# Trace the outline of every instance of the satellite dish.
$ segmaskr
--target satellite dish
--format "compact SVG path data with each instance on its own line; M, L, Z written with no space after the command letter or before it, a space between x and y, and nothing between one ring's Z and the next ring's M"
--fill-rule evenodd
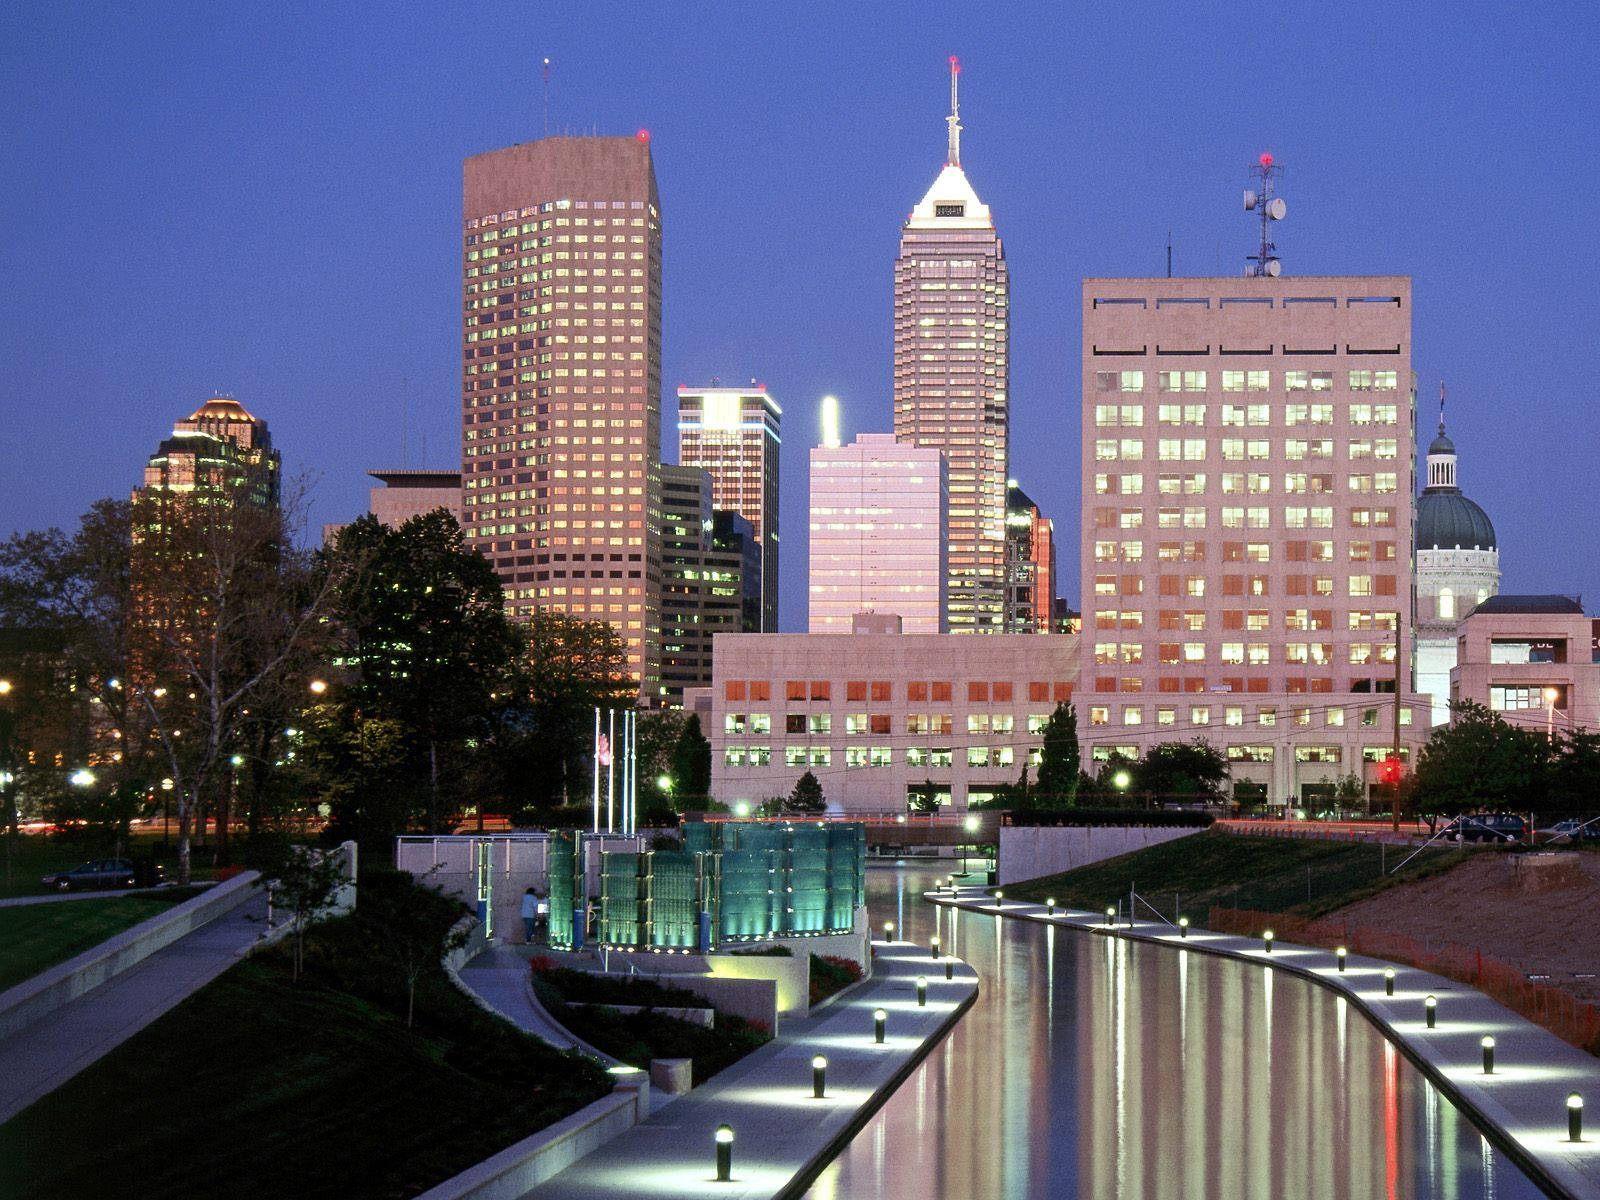
M1246 189L1243 194L1243 202L1245 211L1250 211L1254 209L1258 202L1258 195L1252 190Z
M1276 259L1271 259L1267 265L1267 274L1272 277L1278 277L1281 273L1281 262Z
M1266 210L1272 220L1282 220L1286 215L1286 203L1282 197L1275 197L1267 203Z

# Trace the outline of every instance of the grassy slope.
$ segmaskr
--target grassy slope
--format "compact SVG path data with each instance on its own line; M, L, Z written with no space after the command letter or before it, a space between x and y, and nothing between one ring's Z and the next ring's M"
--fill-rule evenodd
M1447 869L1463 859L1466 852L1435 847L1414 859L1399 876L1380 874L1385 862L1391 870L1410 850L1371 844L1244 836L1210 830L1060 874L1005 887L1006 896L1038 901L1054 897L1059 904L1098 911L1127 898L1130 886L1170 918L1177 893L1185 913L1200 924L1212 905L1316 915L1397 883ZM1307 901L1309 868L1311 901Z
M198 1196L399 1197L414 1195L609 1091L609 1082L595 1064L553 1051L475 1007L437 972L419 983L417 1028L405 1029L403 996L388 965L350 948L363 929L346 918L321 947L308 948L308 978L290 983L283 949L244 961L61 1088L0 1127L0 1197L194 1198Z
M164 899L123 897L105 898L0 908L0 992L57 963L63 962L122 931L163 911L169 905Z
M0 898L53 893L54 889L43 887L40 882L42 875L72 868L86 861L114 856L109 846L96 847L82 840L27 833L17 838L13 849L12 869L9 880L0 875ZM162 840L159 834L139 833L130 838L128 849L129 855L155 854L165 866L169 881L177 878L175 839L169 841L166 855L161 853ZM196 852L192 865L192 879L210 879L215 875L209 856ZM4 863L4 847L0 845L0 864Z

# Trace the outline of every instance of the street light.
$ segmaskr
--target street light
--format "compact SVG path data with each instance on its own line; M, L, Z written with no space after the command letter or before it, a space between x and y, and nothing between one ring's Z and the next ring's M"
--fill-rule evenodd
M92 771L86 768L80 768L71 774L69 781L72 785L83 788L92 787L96 781L96 776Z
M672 787L672 780L670 776L666 774L662 774L657 777L656 783L659 790L665 794L670 794Z
M1547 741L1553 742L1554 718L1555 704L1560 695L1556 687L1545 687L1543 691L1543 696L1547 704Z
M325 680L318 678L310 681L308 686L310 691L314 694L320 696L326 692L328 686Z
M13 683L8 679L0 678L0 696L8 695L13 690Z
M1118 770L1114 775L1112 781L1115 787L1124 791L1131 785L1131 776L1129 772L1125 770Z

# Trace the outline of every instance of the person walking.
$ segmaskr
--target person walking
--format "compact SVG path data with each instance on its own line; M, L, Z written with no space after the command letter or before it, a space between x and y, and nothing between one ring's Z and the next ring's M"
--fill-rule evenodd
M525 931L525 942L530 943L534 942L536 920L538 911L538 899L536 891L533 887L528 887L522 897L520 909Z

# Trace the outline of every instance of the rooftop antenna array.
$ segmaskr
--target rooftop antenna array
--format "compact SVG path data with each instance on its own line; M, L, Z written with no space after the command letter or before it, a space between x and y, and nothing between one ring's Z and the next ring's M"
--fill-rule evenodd
M1250 166L1249 173L1256 186L1245 190L1243 196L1244 210L1258 212L1260 223L1260 244L1258 254L1247 256L1248 265L1244 271L1245 276L1275 277L1281 274L1281 262L1277 256L1271 230L1272 222L1282 220L1286 215L1286 202L1276 194L1276 185L1283 172L1283 167L1275 165L1272 153L1262 153L1257 163Z
M550 73L551 61L549 57L544 57L542 70L543 80L543 136L547 138L549 134L549 107Z

